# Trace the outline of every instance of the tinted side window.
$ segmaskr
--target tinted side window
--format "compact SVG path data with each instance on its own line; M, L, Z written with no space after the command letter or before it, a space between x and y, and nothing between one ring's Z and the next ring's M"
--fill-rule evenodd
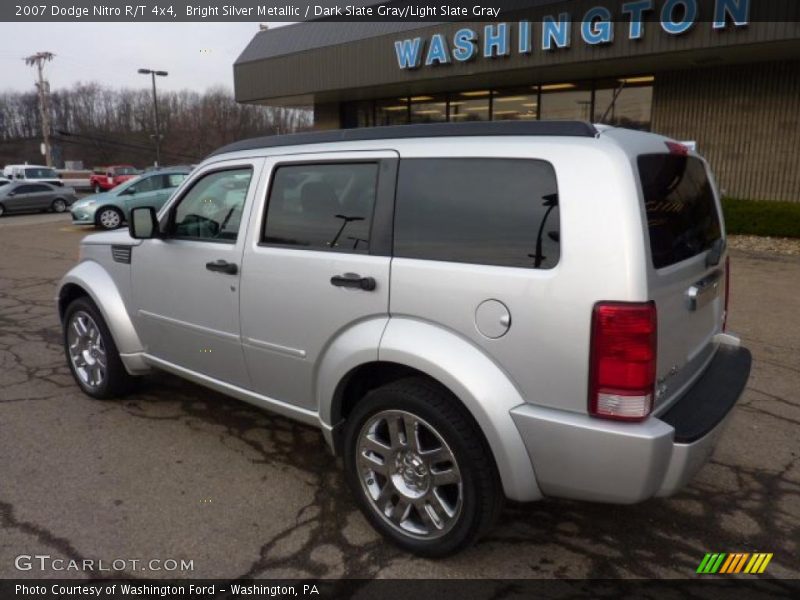
M217 241L234 242L237 238L247 192L252 175L251 168L238 168L210 173L200 178L182 198L174 210L172 219L171 230L173 237L205 241Z
M369 252L369 237L376 194L378 171L378 163L340 163L342 164L290 165L277 167L269 195L266 223L262 240L264 243L299 247L306 249L365 253Z
M18 194L26 194L35 192L38 186L30 185L21 185L23 186L18 186L14 191Z
M144 177L137 182L133 187L134 193L138 194L152 191L163 188L162 182L163 180L163 175L151 175L153 176Z
M30 185L32 186L28 186L30 192L47 192L51 191L51 188L45 185Z
M556 265L560 257L558 196L555 172L548 162L536 160L477 158L459 159L403 159L400 164L396 206L394 245L394 255L402 257L505 266L548 269Z
M654 267L659 268L671 265L694 256L710 248L721 236L721 228L713 190L703 163L699 158L667 154L653 154L638 156L638 166L644 197L652 258Z

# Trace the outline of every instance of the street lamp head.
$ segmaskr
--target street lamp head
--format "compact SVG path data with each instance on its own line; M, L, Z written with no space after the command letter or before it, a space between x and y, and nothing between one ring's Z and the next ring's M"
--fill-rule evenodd
M155 75L165 77L168 75L168 72L164 71L155 71Z
M152 71L148 69L141 68L137 70L139 74L150 74Z

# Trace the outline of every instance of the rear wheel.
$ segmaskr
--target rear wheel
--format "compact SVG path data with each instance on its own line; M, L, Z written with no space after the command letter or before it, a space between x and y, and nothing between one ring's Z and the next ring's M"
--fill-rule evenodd
M51 206L52 210L57 213L62 213L66 211L67 206L65 200L60 198L56 198L53 202Z
M473 542L494 523L502 508L504 497L491 453L478 427L465 410L446 390L423 378L409 378L388 384L368 393L347 420L345 431L344 461L347 479L363 513L375 528L400 547L422 556L439 557L454 553Z
M1 202L0 204L0 217L2 217L3 216L5 212L5 208L3 204Z
M118 228L122 224L123 218L121 211L113 207L105 207L98 210L96 218L96 224L102 228L108 230L112 230Z
M92 300L87 297L80 297L71 302L65 313L63 337L66 356L69 367L77 383L87 395L100 399L107 399L123 395L131 389L134 379L125 369L111 334L101 314Z

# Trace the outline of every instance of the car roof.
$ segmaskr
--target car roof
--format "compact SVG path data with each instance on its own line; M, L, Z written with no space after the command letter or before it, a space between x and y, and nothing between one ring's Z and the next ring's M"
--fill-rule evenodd
M225 146L210 154L205 160L210 160L259 155L278 155L286 153L331 151L335 145L337 150L385 150L389 146L403 155L409 148L418 148L420 139L445 141L463 139L465 144L484 144L509 142L521 140L531 144L539 142L547 147L553 144L591 144L602 151L621 151L622 155L633 157L640 154L666 152L665 141L676 141L659 134L579 121L496 121L485 122L418 124L301 133L248 139ZM695 150L689 150L691 156L700 156Z
M336 142L445 137L482 136L540 136L563 137L596 137L599 131L590 123L582 121L496 121L492 122L442 123L403 125L307 132L284 135L259 137L244 140L227 145L213 152L210 156L248 150L286 146L321 144Z
M20 181L12 181L9 185L3 187L17 187L31 185L43 185L48 187L52 189L56 189L56 186L46 181L32 180L22 180Z

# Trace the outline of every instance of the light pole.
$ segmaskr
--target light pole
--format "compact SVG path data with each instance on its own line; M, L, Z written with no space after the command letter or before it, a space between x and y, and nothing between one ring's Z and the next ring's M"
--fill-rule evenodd
M159 114L158 109L155 78L159 76L165 77L169 74L165 71L161 71L141 68L137 70L139 74L151 75L152 81L152 87L155 121L155 130L156 166L160 166L160 141L161 137L160 130Z

